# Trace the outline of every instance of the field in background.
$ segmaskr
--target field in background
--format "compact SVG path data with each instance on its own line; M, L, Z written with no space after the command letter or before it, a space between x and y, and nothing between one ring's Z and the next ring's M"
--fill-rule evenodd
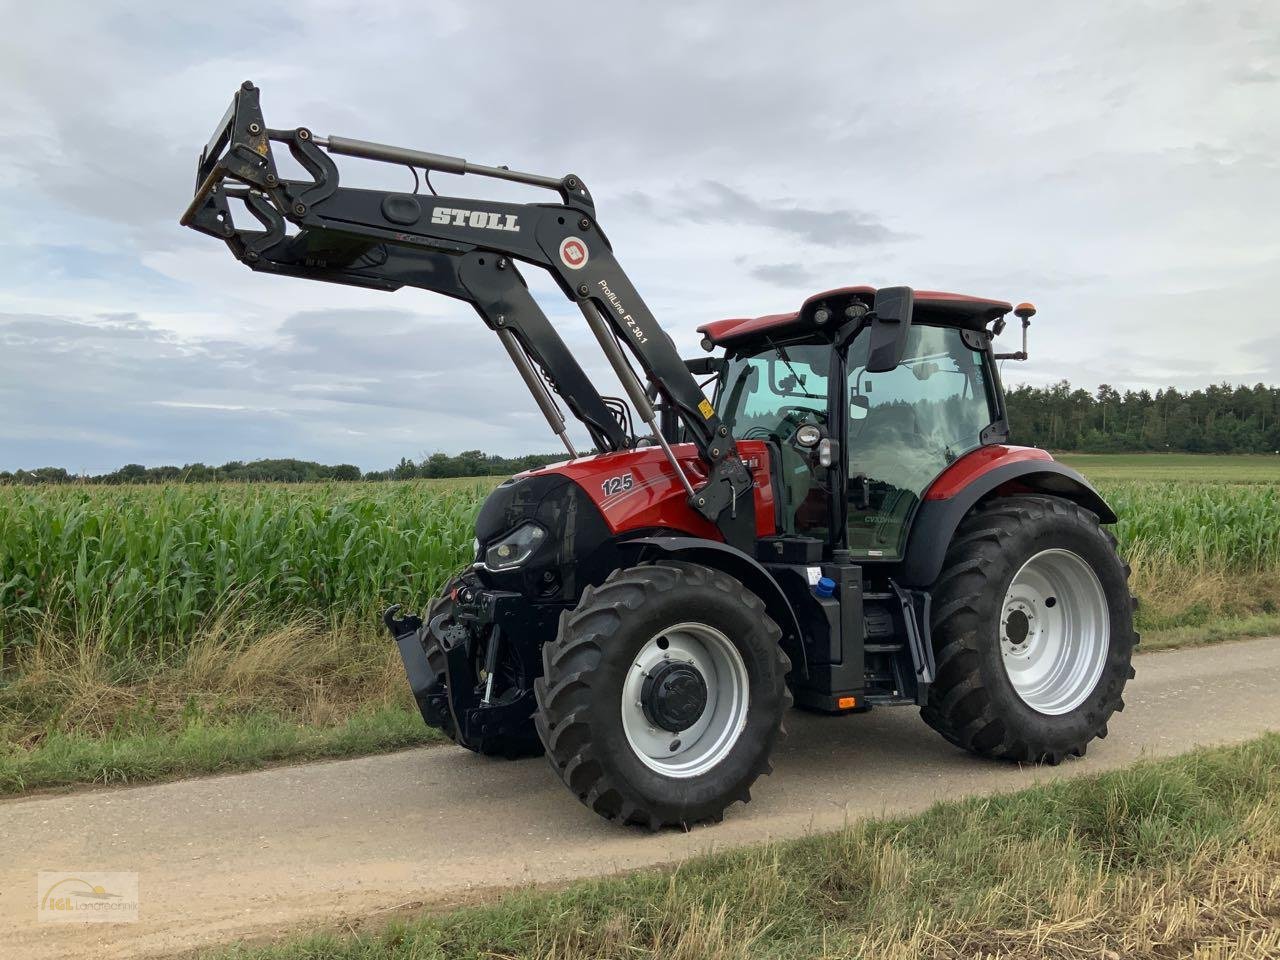
M0 643L10 648L27 644L42 632L94 639L113 657L168 658L218 620L251 618L261 629L288 624L300 617L331 623L376 622L378 613L392 601L420 607L446 576L471 557L474 517L491 484L484 481L414 481L367 484L242 484L100 487L0 487Z
M1057 454L1056 458L1080 471L1095 482L1135 480L1161 480L1181 482L1280 484L1280 455L1209 455L1176 453L1168 454Z
M414 714L394 650L377 623L380 610L394 601L419 610L448 575L471 559L473 518L496 479L288 485L238 484L129 487L0 487L0 792L64 780L145 778L282 757L330 755L421 742L431 737ZM1063 457L1093 478L1122 516L1115 533L1134 568L1133 581L1146 648L1280 630L1280 458L1153 456Z
M445 577L471 559L472 522L494 479L346 484L0 488L0 649L22 648L43 634L90 639L113 658L169 659L219 620L249 618L261 629L289 625L301 618L338 626L373 622L389 602L420 608ZM1138 569L1197 576L1253 575L1280 570L1280 458L1173 455L1064 456L1097 483L1122 518L1115 528L1123 551Z

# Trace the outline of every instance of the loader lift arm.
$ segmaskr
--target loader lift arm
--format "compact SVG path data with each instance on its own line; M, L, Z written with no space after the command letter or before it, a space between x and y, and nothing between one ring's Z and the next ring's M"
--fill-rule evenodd
M244 83L200 158L195 196L181 219L182 224L225 240L234 255L255 270L390 290L411 285L469 301L501 339L555 431L567 440L553 400L528 362L531 356L602 449L617 450L629 444L618 418L593 386L529 294L511 259L546 268L568 298L578 305L642 420L647 424L685 486L692 507L719 527L727 542L751 552L755 526L751 476L739 458L734 440L675 348L622 269L597 221L591 194L574 174L556 178L473 164L459 158L338 137L318 138L303 126L289 131L266 128L256 86ZM479 175L557 191L559 204L514 203L341 187L332 153L449 173ZM680 467L659 427L654 407L624 353L623 345L683 425L707 467L707 479L695 488ZM312 180L281 180L271 152L270 142L284 143ZM240 198L264 230L237 230L227 200ZM285 220L299 227L297 235L287 235Z

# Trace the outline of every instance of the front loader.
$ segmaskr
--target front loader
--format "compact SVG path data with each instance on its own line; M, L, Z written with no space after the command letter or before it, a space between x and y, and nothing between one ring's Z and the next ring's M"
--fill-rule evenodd
M256 271L386 290L416 286L470 303L504 347L570 459L513 477L495 489L477 516L475 560L441 589L422 617L386 614L423 719L470 751L513 758L545 752L553 770L582 802L605 818L657 828L718 819L766 771L788 707L842 715L890 704L917 705L925 721L955 745L984 756L1032 764L1082 755L1120 708L1136 642L1127 570L1106 527L1117 516L1087 481L1040 449L1012 446L996 360L1025 358L1031 305L898 287L849 286L814 294L794 312L711 322L699 328L708 356L684 361L619 265L580 177L530 174L421 151L264 125L257 87L244 83L200 158L195 193L181 223L223 240L237 258ZM511 203L340 186L335 154L434 172L502 179L556 194L546 203ZM577 306L622 385L626 398L602 397L528 292L516 264L544 268ZM992 346L1012 312L1022 322L1022 350L998 355ZM272 144L285 145L307 178L284 179L276 167ZM583 454L571 442L565 411L582 425L596 450Z

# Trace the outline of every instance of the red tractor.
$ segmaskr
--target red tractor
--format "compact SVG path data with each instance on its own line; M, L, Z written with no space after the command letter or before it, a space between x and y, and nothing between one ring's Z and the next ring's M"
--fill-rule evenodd
M509 479L494 490L477 517L475 561L445 586L423 617L386 615L424 719L470 751L512 757L543 752L573 794L603 817L653 827L717 820L766 771L788 707L841 715L887 704L917 704L925 721L955 745L987 757L1037 764L1080 755L1120 708L1136 642L1126 568L1105 525L1117 517L1087 480L1040 449L1011 446L997 359L1025 359L1030 305L899 287L852 286L815 294L792 313L718 321L699 328L709 357L683 361L616 261L583 181L472 164L460 158L264 125L255 86L244 84L200 160L196 194L181 222L221 239L253 270L389 290L415 286L467 301L499 338L571 459ZM526 204L340 187L333 153L425 170L497 178L555 191L558 203ZM545 268L580 309L628 396L602 397L528 293L516 261ZM1022 320L1022 350L998 355L991 346L1011 312ZM270 144L285 143L309 179L282 179ZM582 424L598 452L581 456L571 443L561 404ZM249 212L257 228L235 224L232 208Z

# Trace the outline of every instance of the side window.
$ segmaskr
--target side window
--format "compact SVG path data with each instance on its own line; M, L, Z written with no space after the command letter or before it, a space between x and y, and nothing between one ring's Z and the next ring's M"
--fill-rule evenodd
M865 371L866 337L861 337L850 347L848 395L850 406L848 452L849 542L856 556L893 558L901 555L907 524L924 490L949 463L980 445L981 434L994 418L980 352L969 349L957 329L916 325L911 330L902 364L887 373L870 374Z

